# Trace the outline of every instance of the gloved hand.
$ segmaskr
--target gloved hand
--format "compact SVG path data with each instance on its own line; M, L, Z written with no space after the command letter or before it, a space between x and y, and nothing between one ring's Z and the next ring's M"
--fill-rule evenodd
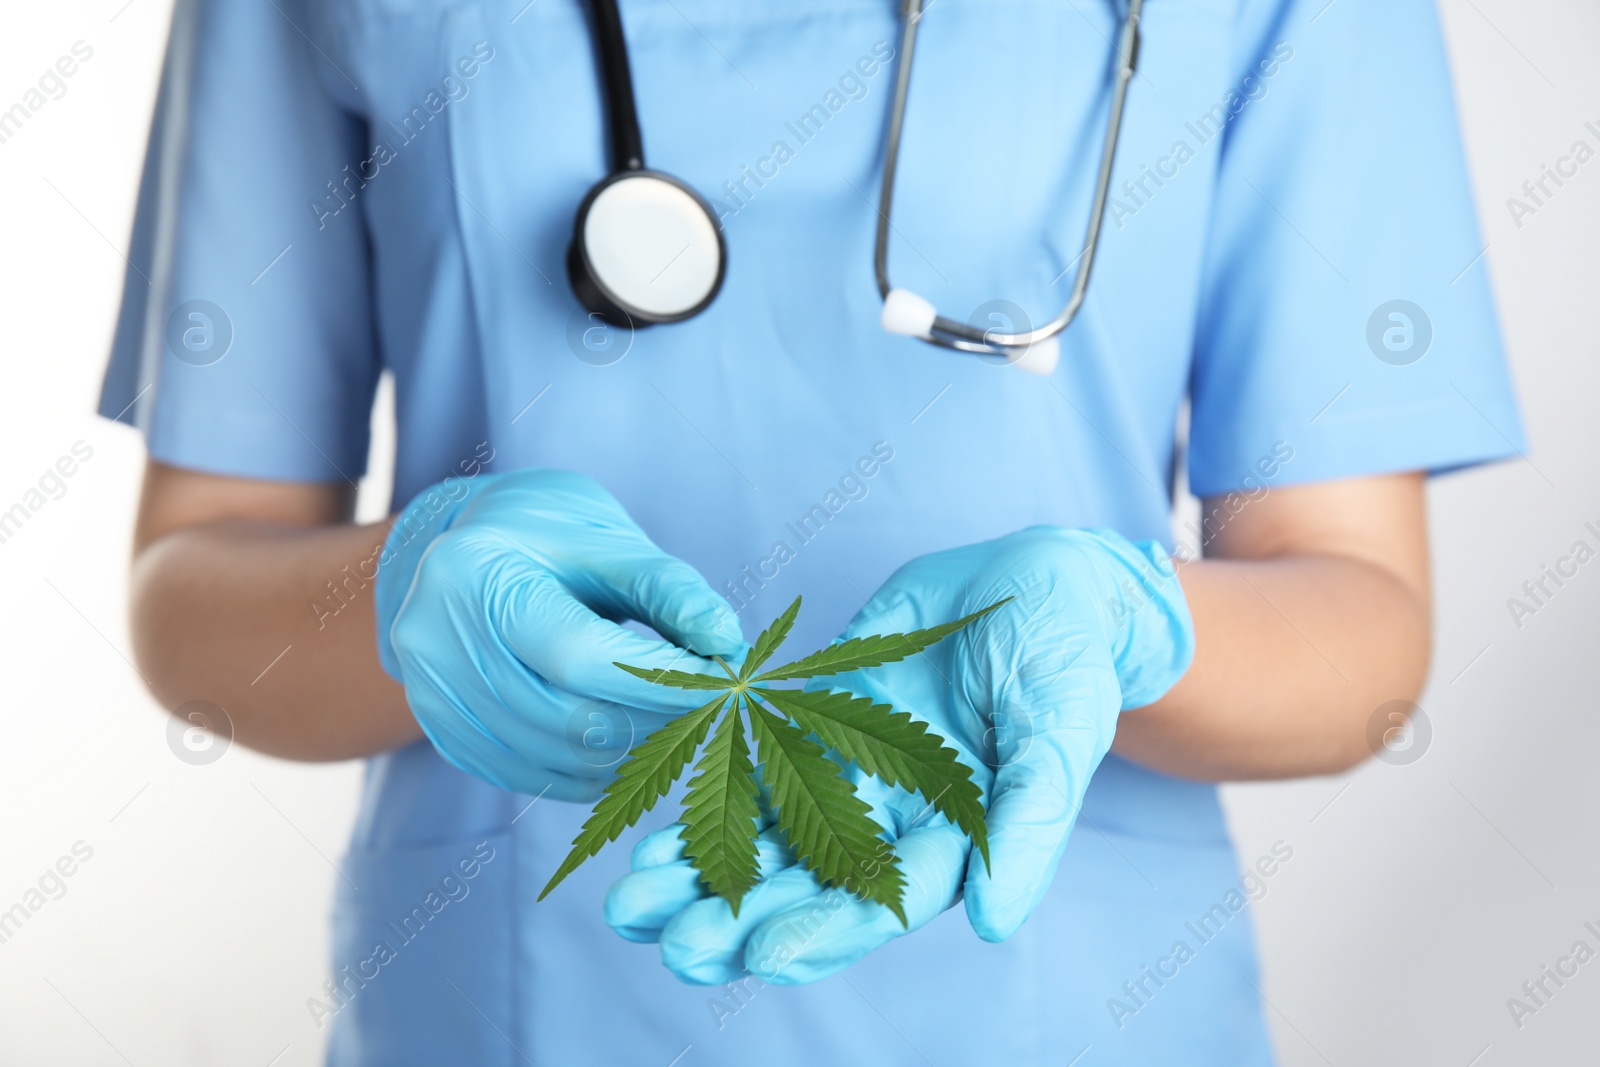
M448 762L501 788L571 801L594 801L630 747L675 715L704 703L693 693L655 686L615 668L614 663L720 674L716 664L684 650L739 658L746 647L733 611L694 568L655 546L612 496L586 476L554 470L527 470L448 481L421 494L394 525L380 559L376 595L379 654L385 670L404 684L412 712L438 751ZM628 619L643 621L674 644L642 636L617 624Z
M830 976L886 942L918 928L964 898L972 928L985 940L1002 941L1017 930L1045 896L1092 775L1110 746L1121 711L1157 701L1183 675L1193 657L1193 625L1172 564L1154 541L1133 545L1116 533L1039 526L992 541L921 557L897 571L852 621L843 638L918 629L948 622L1012 595L1013 602L911 659L812 683L812 688L840 688L924 718L957 750L985 789L991 862L988 870L965 836L919 798L854 770L853 778L903 865L908 931L887 908L821 885L776 842L762 844L762 881L744 898L737 918L722 899L706 895L683 856L676 825L649 836L635 849L632 872L613 885L606 900L605 918L624 938L660 942L663 963L684 981L717 985L749 972L775 984L799 984Z

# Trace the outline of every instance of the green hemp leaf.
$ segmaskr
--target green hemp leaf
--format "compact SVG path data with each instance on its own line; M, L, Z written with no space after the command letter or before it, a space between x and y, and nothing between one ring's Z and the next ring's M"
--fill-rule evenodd
M780 667L761 671L790 633L802 602L799 597L758 637L737 672L718 659L726 677L672 670L650 670L617 663L618 668L652 683L711 694L711 701L656 730L632 750L592 811L562 864L538 896L542 900L571 872L638 821L678 780L699 751L682 810L686 854L708 890L728 901L734 914L758 878L758 767L769 792L777 823L801 861L823 882L885 905L905 924L904 877L891 847L835 754L890 784L918 794L970 838L988 866L989 852L982 792L955 750L912 715L846 692L774 688L769 683L831 676L902 660L917 654L1005 604L1010 597L953 622L908 633L861 637L839 642ZM753 765L747 726L760 763Z

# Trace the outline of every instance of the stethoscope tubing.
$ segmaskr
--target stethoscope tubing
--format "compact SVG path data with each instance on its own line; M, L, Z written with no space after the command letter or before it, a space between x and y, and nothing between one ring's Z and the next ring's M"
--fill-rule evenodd
M1144 0L1131 0L1118 40L1116 72L1107 127L1086 236L1071 294L1063 310L1052 321L1029 331L1005 332L979 327L938 315L924 341L965 352L1006 357L1015 354L1006 350L1022 349L1062 333L1075 318L1085 298L1099 242L1129 85L1137 68L1139 44L1138 27ZM918 27L923 11L923 0L906 0L899 64L889 122L874 251L875 276L880 295L886 299L893 287L888 275L888 247L897 167Z
M591 0L602 77L611 146L611 167L613 173L640 170L645 167L642 139L625 36L616 0Z

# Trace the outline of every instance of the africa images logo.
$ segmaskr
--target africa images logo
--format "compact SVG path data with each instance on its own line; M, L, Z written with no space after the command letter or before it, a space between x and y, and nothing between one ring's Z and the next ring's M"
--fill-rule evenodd
M1379 305L1370 315L1366 329L1366 340L1369 348L1378 359L1393 366L1406 366L1417 362L1428 352L1433 338L1433 329L1430 318L1420 306L1409 300L1395 299Z
M167 347L177 359L192 366L203 367L217 363L231 351L234 335L231 319L220 306L208 300L196 299L179 304L168 316L165 333Z

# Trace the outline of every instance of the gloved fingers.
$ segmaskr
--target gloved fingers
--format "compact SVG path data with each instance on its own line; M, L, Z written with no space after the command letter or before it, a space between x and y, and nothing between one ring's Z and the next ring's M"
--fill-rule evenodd
M847 763L844 775L855 787L857 797L872 808L870 817L881 827L885 827L890 838L897 841L916 830L942 825L948 822L947 817L922 793L901 785L893 785L877 775L869 774L854 763ZM976 778L980 788L987 783L986 769L981 766ZM961 750L961 745L940 734L944 743Z
M895 662L868 669L813 677L805 686L808 691L819 692L839 689L915 714L919 705L925 704L927 680L919 677L926 662L921 655L910 660ZM902 633L921 628L921 614L914 598L900 593L889 595L880 590L863 605L834 642L836 644L856 638L891 633Z
M690 563L661 551L609 491L586 476L569 471L539 470L515 473L505 492L470 509L462 523L479 525L501 554L520 556L552 572L572 596L603 617L615 621L631 619L648 625L673 642L705 655L740 656L746 648L735 613Z
M686 828L683 823L674 823L664 828L649 833L636 844L631 854L630 862L631 870L636 872L683 860L685 845L683 833Z
M561 767L569 759L599 775L603 781L608 781L632 750L657 730L671 722L676 716L619 705L608 701L579 699L550 686L541 679L537 682L549 690L550 697L534 716L533 727L544 726L549 744L559 747L554 755Z
M552 759L539 757L546 749L517 749L483 731L474 718L445 692L425 684L407 684L407 699L420 726L441 757L455 767L508 791L539 795L562 802L591 803L600 797L611 773L564 761L565 767L552 766Z
M1021 673L1026 702L1010 709L1014 720L1029 723L1031 731L1001 750L986 815L991 863L987 868L976 854L971 861L965 891L967 914L976 933L986 941L1003 941L1017 931L1048 890L1094 771L1110 745L1118 712L1118 689L1113 668L1096 657L1094 663L1052 670L1049 677L1030 687L1027 667Z
M658 685L624 671L614 664L621 663L651 671L676 671L727 678L718 664L662 641L648 638L604 619L570 595L554 576L528 561L519 566L508 562L506 581L492 582L488 610L500 639L522 664L567 693L635 708L668 713L691 710L705 704L713 693Z
M1052 768L1029 775L1015 773L997 781L987 814L990 863L986 868L980 855L973 855L966 885L966 908L972 927L982 939L992 942L1004 941L1017 931L1048 891L1081 803L1081 790L1072 788L1065 775Z
M597 700L584 700L554 687L502 648L485 620L469 616L442 634L416 626L408 614L397 628L402 669L412 710L436 745L477 761L481 770L498 765L496 784L505 785L506 769L519 773L531 770L553 770L577 780L591 779L603 786L632 747L670 720L670 715Z
M856 637L892 633L904 633L921 627L921 616L914 598L898 590L892 591L886 586L873 594L852 618L838 639L845 640Z
M802 866L794 865L763 879L743 898L737 917L727 902L711 895L687 906L668 922L660 933L662 963L685 983L706 985L726 983L744 974L744 957L745 943L750 934L765 918L794 904L817 895L821 887L814 876Z
M985 594L984 588L993 585L992 562L996 541L952 548L918 557L900 566L878 589L851 622L844 636L849 637L879 633L902 632L941 625L999 599Z
M603 920L622 938L638 943L653 943L659 941L664 927L683 910L708 896L696 870L685 859L631 872L619 879L607 890L602 909Z
M959 900L971 844L958 828L945 824L911 831L895 843L895 852L905 879L903 904L907 920L905 927L889 908L830 887L769 914L751 934L744 948L743 965L764 981L780 985L807 984L833 975L889 941L921 928Z
M672 670L726 677L717 664L661 641L645 637L599 616L575 597L551 570L495 533L461 526L439 537L429 547L410 594L391 631L402 661L407 647L425 656L454 635L480 674L502 673L503 657L575 695L664 712L686 711L706 702L707 693L656 686L616 668L615 661L655 670Z
M640 871L685 859L684 823L675 823L649 834L640 840L633 850L630 862L632 871ZM758 824L757 850L760 869L766 874L795 864L796 860L783 838L782 832L767 819L759 819Z
M611 589L624 615L651 627L674 644L707 656L721 656L737 665L748 647L733 609L693 566L646 543L646 550L614 559L597 568L596 578Z
M620 879L608 890L603 909L604 920L623 938L636 942L655 942L672 919L689 906L708 897L709 893L689 860L682 858L681 823L649 835L636 846L633 859L634 870ZM758 866L763 877L775 874L793 864L792 855L781 842L770 836L762 836L757 843Z

